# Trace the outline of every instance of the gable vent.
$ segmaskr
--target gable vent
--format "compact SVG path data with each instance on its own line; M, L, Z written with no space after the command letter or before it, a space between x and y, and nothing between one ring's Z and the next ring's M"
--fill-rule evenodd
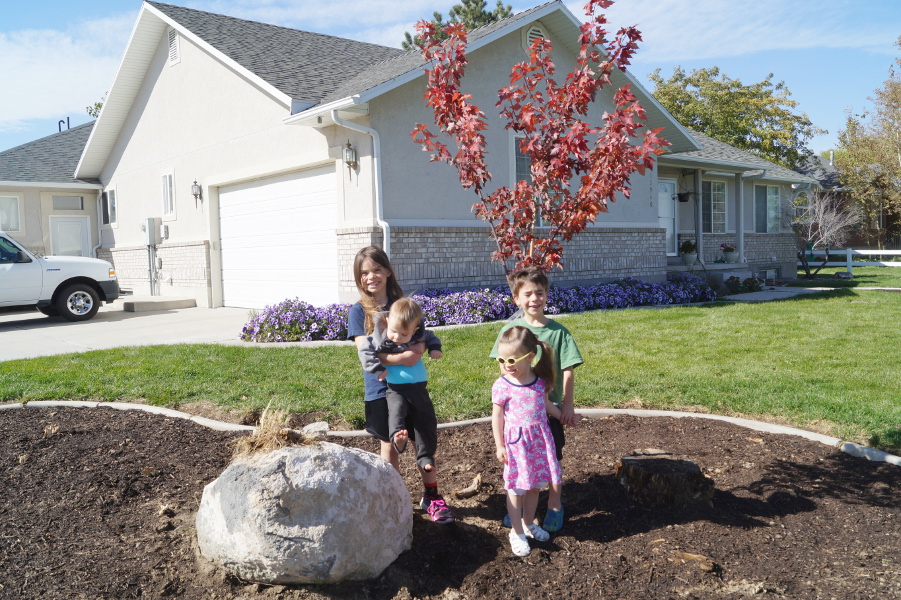
M528 52L532 44L538 39L544 38L545 39L549 39L544 29L538 22L534 23L524 30L523 37L523 47Z
M168 31L168 47L169 63L174 64L180 61L178 37L176 30L172 29Z

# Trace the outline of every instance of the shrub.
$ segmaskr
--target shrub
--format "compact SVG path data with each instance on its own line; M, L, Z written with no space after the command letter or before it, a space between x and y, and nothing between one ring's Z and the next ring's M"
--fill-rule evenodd
M665 283L654 284L631 278L609 283L572 287L550 286L546 313L554 314L649 305L681 304L714 300L716 294L702 278L687 272L669 273ZM344 340L347 336L346 324L350 304L332 304L320 309L295 298L267 307L253 316L243 329L240 338L245 341L276 342L327 340ZM410 296L422 306L425 326L480 323L507 319L517 311L507 287L458 291L446 289L427 289Z

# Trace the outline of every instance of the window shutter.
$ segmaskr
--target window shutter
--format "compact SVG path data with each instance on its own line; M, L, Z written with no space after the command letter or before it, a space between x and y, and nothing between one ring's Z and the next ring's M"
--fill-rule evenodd
M179 54L178 35L175 29L170 29L168 32L168 43L169 63L171 64L179 62L180 58Z

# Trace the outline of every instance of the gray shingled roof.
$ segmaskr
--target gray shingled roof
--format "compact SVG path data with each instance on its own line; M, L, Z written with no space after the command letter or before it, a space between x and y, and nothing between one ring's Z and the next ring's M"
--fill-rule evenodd
M676 157L691 157L700 159L744 164L751 166L759 166L761 170L766 170L768 178L809 182L813 181L811 178L750 153L739 149L690 128L686 128L694 139L703 147L698 151L682 152L671 156ZM753 170L747 175L753 175Z
M373 88L385 82L421 67L425 62L418 50L411 50L362 71L348 80L321 101L324 104L361 93ZM544 4L476 29L468 33L468 41L473 42L499 29L519 20L525 19L554 1Z
M82 152L93 129L95 121L91 122L0 152L0 181L98 184L97 180L88 179L78 180L73 177Z
M155 2L148 3L180 24L231 59L290 97L296 99L319 101L331 94L348 80L367 68L392 58L406 54L403 50L315 33L308 32Z
M824 189L843 189L843 185L840 180L840 175L833 164L829 160L819 156L812 156L796 171L817 180Z

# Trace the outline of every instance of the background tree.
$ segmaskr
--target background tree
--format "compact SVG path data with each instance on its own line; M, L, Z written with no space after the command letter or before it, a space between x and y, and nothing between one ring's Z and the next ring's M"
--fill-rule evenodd
M512 14L512 5L503 5L502 0L498 0L494 11L486 11L486 0L462 0L461 4L454 5L449 12L449 21L444 22L442 14L436 10L433 14L433 19L431 23L435 30L438 42L447 38L443 30L450 23L459 23L464 25L467 31L504 19ZM404 50L411 50L418 47L421 40L419 36L413 37L409 32L405 32L405 40L400 44Z
M485 115L459 87L466 64L466 29L458 23L445 27L446 40L439 41L433 24L423 21L417 24L423 56L429 64L426 98L440 132L451 138L457 147L455 155L426 125L418 124L411 135L436 160L448 162L456 168L463 187L473 189L479 200L472 208L477 216L488 222L497 247L494 256L508 273L510 261L517 268L534 264L546 270L562 265L563 243L586 228L618 193L629 196L629 176L653 167L653 159L668 143L658 136L662 128L644 132L645 112L627 85L613 93L613 108L603 115L604 125L595 127L583 120L599 91L607 85L614 68L624 69L637 47L640 34L634 27L620 29L616 37L608 42L604 16L596 11L610 6L613 0L590 0L586 6L588 22L581 26L580 49L576 66L560 87L552 77L555 72L549 40L539 38L530 46L529 61L514 66L510 77L511 85L498 91L500 114L506 118L506 127L523 136L520 149L531 161L531 181L519 180L513 189L501 187L488 195L485 188L491 178L485 162Z
M841 247L855 227L861 223L863 216L861 209L845 195L829 190L814 190L808 194L803 203L796 203L797 213L792 220L792 228L797 237L798 257L807 278L812 278L829 262L829 250L833 247ZM808 250L825 250L825 256L821 264L811 273Z
M678 65L669 79L663 79L658 68L647 77L654 85L653 95L680 123L721 141L791 169L800 166L812 153L806 143L814 136L826 132L812 124L805 113L796 114L794 110L798 103L790 98L791 94L783 82L773 84L771 73L763 81L749 85L720 73L719 67L693 70L689 75Z
M868 243L883 248L889 232L882 225L901 215L901 72L901 58L896 58L894 67L890 68L889 77L870 99L873 104L872 109L860 115L848 114L845 129L839 132L839 146L834 163L841 173L842 181L862 210L866 218ZM895 44L901 50L901 36Z
M94 118L99 117L100 112L105 101L107 96L108 92L105 92L100 101L95 102L94 104L86 107L86 111L88 115Z

